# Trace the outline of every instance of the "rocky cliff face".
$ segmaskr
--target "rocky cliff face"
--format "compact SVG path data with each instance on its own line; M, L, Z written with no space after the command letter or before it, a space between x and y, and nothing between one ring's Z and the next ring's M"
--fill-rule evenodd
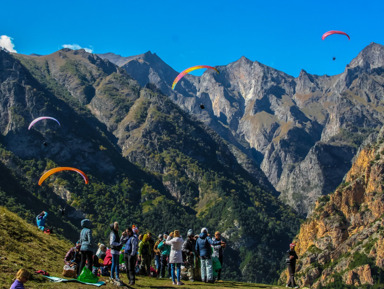
M272 184L281 194L281 199L303 214L307 214L313 208L314 202L319 196L330 193L339 184L351 165L351 159L356 153L357 148L368 134L382 125L382 97L384 90L383 65L384 49L382 45L372 43L361 52L346 68L342 74L334 76L323 76L311 75L304 71L296 78L257 62L253 62L243 57L234 63L218 67L220 75L207 71L200 77L188 75L181 80L174 91L170 88L173 78L178 74L155 55L148 53L127 59L103 56L117 63L142 85L153 83L176 103L199 118L211 127L230 143L249 157L254 163L259 165ZM205 110L199 108L200 103L204 104Z
M375 284L381 288L384 274L383 249L384 223L382 217L384 213L384 196L383 192L384 176L384 130L382 129L376 139L359 152L343 183L332 194L320 198L316 205L313 215L302 224L296 239L299 258L297 266L297 279L301 285L317 287L325 286L329 288L339 288L340 284L355 286L354 288L363 285L370 286ZM286 275L282 273L281 282L286 282Z

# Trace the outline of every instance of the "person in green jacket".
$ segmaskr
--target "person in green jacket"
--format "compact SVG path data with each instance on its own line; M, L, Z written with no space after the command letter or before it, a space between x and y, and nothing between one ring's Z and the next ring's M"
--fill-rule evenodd
M150 276L151 253L150 242L149 244L148 235L146 234L144 234L142 242L141 241L139 245L138 256L139 254L138 260L141 261L141 268L145 275Z
M165 268L168 267L168 272L169 276L171 276L171 272L170 267L168 260L170 253L171 247L170 245L166 245L165 241L167 240L168 236L167 234L163 234L163 241L160 242L157 247L160 251L160 278L165 278Z

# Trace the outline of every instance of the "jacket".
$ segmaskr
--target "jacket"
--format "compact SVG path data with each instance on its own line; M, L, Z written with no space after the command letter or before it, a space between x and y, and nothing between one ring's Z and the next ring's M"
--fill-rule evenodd
M127 241L124 248L124 253L128 255L134 256L137 254L138 250L138 239L137 234L133 234Z
M161 253L160 249L158 249L158 246L162 240L158 239L155 244L153 248L153 253L154 251L155 255L160 255Z
M184 241L182 248L183 256L183 260L188 263L191 264L193 264L194 256L189 254L192 252L194 254L195 254L195 250L196 242L193 238L192 240L188 238Z
M140 257L147 256L151 256L151 250L150 245L148 240L148 236L145 234L143 237L142 241L140 242L138 252Z
M45 224L48 214L49 213L45 212L42 218L39 219L39 214L36 218L37 227L38 226L45 226Z
M120 238L117 231L115 230L113 224L111 224L110 227L111 227L110 238L111 253L112 255L119 254L121 249L122 245L120 241Z
M212 256L215 257L219 258L219 259L223 257L223 248L220 243L220 245L214 245L213 247L213 251ZM211 240L216 241L221 241L221 239L218 239L214 238Z
M159 243L158 248L160 251L161 255L165 256L169 256L170 254L171 246L170 246L166 244L165 245L166 240L164 240Z
M88 219L84 219L81 221L81 225L83 228L80 234L81 251L93 251L93 243L91 226L92 225L90 220Z
M171 246L170 256L169 259L169 263L173 263L177 264L179 263L183 263L182 250L183 242L184 242L182 238L180 237L175 237L173 238L170 236L169 235L165 243Z
M64 259L64 263L67 265L69 265L74 262L74 263L79 264L80 264L80 255L78 251L77 253L76 247L72 247L66 254Z
M296 261L298 258L298 257L295 250L293 250L289 249L287 252L288 256L286 260L286 264L289 264L294 266L296 265ZM290 256L294 256L293 257L291 260Z
M210 237L206 236L208 235L204 232L200 234L198 239L197 239L195 248L196 252L200 257L207 258L211 258L212 251L211 246L217 245L221 244L221 241L213 241Z

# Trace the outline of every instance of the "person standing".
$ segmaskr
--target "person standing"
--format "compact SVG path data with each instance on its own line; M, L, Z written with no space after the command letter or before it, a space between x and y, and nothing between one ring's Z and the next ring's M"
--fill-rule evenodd
M158 250L158 246L163 239L163 235L161 234L159 234L158 239L155 244L153 248L153 251L155 255L155 264L157 277L161 276L160 275L160 259L161 253L159 249Z
M196 248L195 246L196 254L200 255L201 263L201 277L203 282L210 283L214 283L213 274L212 260L211 256L212 254L212 250L211 246L223 244L225 244L225 242L221 241L214 241L208 236L208 232L207 228L202 228L200 235L196 242Z
M151 256L151 252L150 245L148 239L148 235L146 234L144 234L142 241L139 245L138 254L139 252L139 261L141 261L142 271L143 271L145 275L150 276L150 270Z
M42 230L43 232L45 228L45 224L48 214L46 211L42 211L38 216L37 214L36 221L38 229Z
M298 257L295 251L295 246L297 246L293 243L290 244L290 249L287 251L288 257L286 260L287 265L288 269L289 277L288 283L286 286L286 287L297 288L294 278L296 263L296 259L297 261Z
M225 246L225 244L222 244L218 245L214 245L213 248L213 252L212 257L216 257L219 259L221 267L223 266L223 253ZM221 238L221 233L218 231L215 232L215 237L211 240L216 241L222 241ZM221 279L221 274L222 268L218 270L217 282L218 281Z
M160 278L165 278L165 269L168 268L168 272L171 277L171 273L169 264L168 260L170 253L171 247L165 243L168 236L165 232L163 235L163 241L160 242L158 246L158 248L160 251L161 256L160 257Z
M193 282L195 278L194 277L194 271L195 253L195 249L196 243L192 229L189 229L187 233L187 238L183 244L182 250L185 263L185 267L187 268L187 275L189 279L189 281Z
M93 252L93 248L92 229L91 231L92 224L90 220L88 219L83 219L81 222L81 227L83 228L80 234L80 242L81 246L80 249L81 255L81 259L80 266L78 266L78 275L80 275L82 270L85 266L87 260L87 267L91 272L92 268L92 264L93 258L92 260Z
M120 282L119 275L119 259L120 251L122 246L118 232L119 228L118 222L115 222L109 225L111 230L109 239L110 239L111 252L112 256L112 262L110 280L114 279L118 282Z
M148 240L149 245L151 254L151 262L152 264L152 259L154 259L155 254L153 250L154 249L155 241L152 237L152 236L151 232L147 232Z
M127 276L130 285L135 285L135 267L137 259L138 243L138 239L137 234L133 232L132 228L128 228L127 231L128 235L128 239L124 247L124 256L125 262L127 266Z
M185 284L180 281L181 265L183 262L182 252L183 240L180 235L180 231L176 230L170 234L167 239L165 243L171 246L171 250L169 260L170 265L171 263L171 274L173 285L183 285ZM177 282L176 284L175 277L175 266L177 269Z

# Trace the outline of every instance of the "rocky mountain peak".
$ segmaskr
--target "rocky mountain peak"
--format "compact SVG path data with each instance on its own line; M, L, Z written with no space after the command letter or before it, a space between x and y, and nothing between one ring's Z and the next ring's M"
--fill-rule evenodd
M359 53L357 57L352 60L349 65L349 67L357 67L357 66L361 67L365 69L373 69L375 68L384 66L384 46L376 43L372 42Z

